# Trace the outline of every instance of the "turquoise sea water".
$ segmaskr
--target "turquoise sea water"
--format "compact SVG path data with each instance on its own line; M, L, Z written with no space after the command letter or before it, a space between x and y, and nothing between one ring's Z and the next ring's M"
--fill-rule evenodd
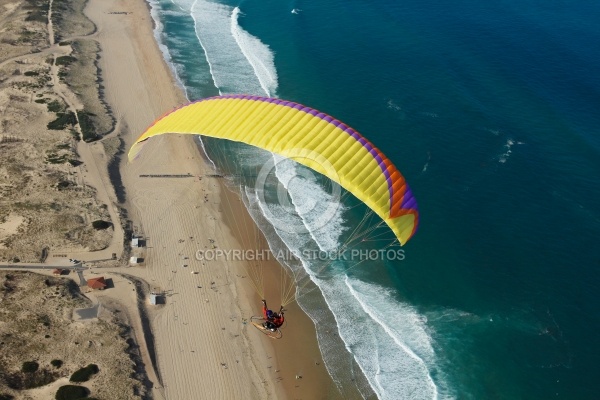
M330 311L321 312L306 295L298 301L318 323L333 324L348 351L351 366L362 370L368 382L360 389L365 396L374 393L380 398L597 399L597 361L600 351L596 337L600 324L597 293L600 282L600 258L595 241L600 238L600 92L600 3L588 1L555 2L502 0L489 4L472 0L403 2L391 1L254 1L158 0L152 3L159 41L191 100L223 93L246 93L275 96L305 104L337 117L366 136L396 164L410 184L419 203L422 222L418 233L404 248L405 259L364 263L348 271L349 265L330 265L326 274L309 260L290 267L312 275ZM365 213L345 196L346 209L335 216L325 233L292 235L270 228L260 213L265 207L248 188L249 207L276 248L333 250L340 244ZM238 146L217 144L216 159L225 147L240 166L256 170L271 155ZM313 197L327 203L327 187L321 182L306 182L287 189L294 205ZM319 336L330 374L341 384L349 377L335 368L334 344ZM294 209L279 212L310 227L312 217ZM281 181L296 166L281 164L275 174ZM384 239L368 246L384 246Z

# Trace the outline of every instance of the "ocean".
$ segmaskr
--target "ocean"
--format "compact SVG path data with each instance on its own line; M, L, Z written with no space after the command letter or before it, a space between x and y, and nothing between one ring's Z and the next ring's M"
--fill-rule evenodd
M363 134L390 158L406 178L419 204L421 222L418 233L401 249L402 257L381 258L359 263L340 259L330 263L307 258L283 261L300 283L296 300L317 324L318 339L328 371L340 386L355 385L364 398L375 395L381 399L502 399L597 398L600 314L596 308L600 281L600 256L595 248L600 230L600 4L590 1L500 0L492 3L472 0L403 2L385 0L269 1L150 0L156 35L165 57L190 100L222 94L241 93L283 98L309 106L334 116ZM331 185L318 177L306 175L297 164L278 160L270 178L273 189L256 190L250 177L275 156L247 146L205 139L202 144L219 169L237 177L249 211L275 250L335 252L347 243L355 227L378 225L363 205L346 193L328 224L317 229L319 214L333 201ZM368 240L350 244L353 249L388 249L390 234L381 227L367 234ZM286 232L276 220L307 228L301 232ZM284 186L289 202L278 201L275 188Z

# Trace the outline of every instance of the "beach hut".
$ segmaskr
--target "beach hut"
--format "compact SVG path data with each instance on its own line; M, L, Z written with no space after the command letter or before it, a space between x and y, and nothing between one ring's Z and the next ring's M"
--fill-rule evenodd
M92 278L87 280L87 285L90 289L97 290L104 290L107 286L106 282L104 278L105 277L98 277L96 278Z

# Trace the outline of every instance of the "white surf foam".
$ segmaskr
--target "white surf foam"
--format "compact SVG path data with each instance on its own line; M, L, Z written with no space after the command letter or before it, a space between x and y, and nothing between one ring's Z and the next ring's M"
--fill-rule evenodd
M431 154L429 151L427 152L428 156L426 163L425 163L423 168L421 172L423 173L427 171L429 164L431 160Z
M411 398L433 399L438 398L438 390L429 373L429 365L434 365L435 361L431 340L426 330L423 317L409 306L397 302L393 297L391 292L382 287L346 277L344 283L368 317L366 322L377 325L372 325L369 333L363 331L353 332L353 336L348 338L348 342L363 341L365 334L373 335L382 351L369 356L368 349L363 349L363 362L358 363L371 383L379 389L378 394L380 398L398 399Z
M337 330L347 349L355 360L380 399L401 399L406 398L425 399L450 398L445 389L440 393L430 374L430 369L436 369L436 362L431 339L427 332L426 319L410 306L397 302L390 291L376 285L349 278L343 274L332 275L327 279L320 278L320 263L302 259L298 266L287 265L295 270L294 275L299 279L309 279L317 285L334 316ZM319 248L334 247L333 241L329 242L335 235L324 241L321 234L317 235L313 233L297 234L287 232L273 227L279 239L291 250L299 254L308 246L314 246L315 236L318 236ZM295 218L309 224L310 218L295 216L281 205L267 205L260 202L260 198L247 189L246 193L252 205L248 209L262 210L261 216L267 215L263 209L269 206L269 212L277 218ZM337 355L329 351L330 341L329 335L319 335L319 344L324 354L330 354L324 359L328 370L335 378L339 360ZM280 163L278 173L284 183L291 171L285 169L295 167ZM307 188L301 189L290 183L290 191L301 191ZM298 302L302 305L303 299L299 297ZM309 190L314 191L314 187L310 186ZM261 221L254 219L260 225Z
M435 361L422 318L413 310L395 301L389 293L374 285L335 275L327 280L319 279L318 263L303 260L290 266L298 280L311 279L319 288L336 320L329 317L319 325L336 324L341 338L367 378L380 399L416 398L423 399L435 398L437 389L433 383L428 369ZM172 0L183 10L190 13L195 23L196 35L205 53L213 80L220 93L243 93L274 96L277 86L277 77L272 53L268 47L245 31L238 25L239 9L203 0ZM328 193L316 183L308 179L287 179L299 167L285 164L277 167L276 176L285 182L292 201L291 210L282 206L262 204L253 189L244 187L250 212L256 222L260 222L257 213L265 215L265 207L278 218L296 218L298 222L307 226L307 233L302 234L283 232L271 227L283 244L296 253L308 247L329 251L339 248L339 238L344 229L341 210L323 230L316 231L310 228L318 222L319 204L326 205L331 200ZM338 383L345 372L336 370L337 362L345 357L332 343L331 334L319 331L319 341L328 371ZM370 388L358 388L365 396L369 396ZM312 198L314 207L303 207ZM311 318L318 318L319 313L313 311Z
M515 142L513 139L509 138L506 142L504 146L505 150L506 149L504 153L500 154L497 158L499 163L506 163L506 162L512 153L512 147L516 144L521 145L519 144L523 144L523 142Z
M392 110L396 111L400 111L402 110L401 106L400 106L397 104L391 99L389 99L387 103L387 107Z
M212 159L208 156L208 153L203 140L202 140L201 136L197 135L196 138L197 142L198 142L202 149L204 154L206 155L212 166L213 170L215 170L216 171L218 169L216 165Z
M241 93L259 95L274 95L277 87L277 78L273 54L269 47L240 27L238 23L239 9L206 0L173 0L174 4L190 13L195 23L196 36L205 54L213 81L220 94Z
M328 372L343 394L351 384L360 392L363 398L370 398L374 393L369 382L347 370L352 369L353 359L350 353L346 351L344 343L337 335L332 335L337 329L336 323L330 309L318 303L313 303L314 296L304 296L312 290L308 284L309 280L315 283L314 273L307 260L299 259L295 261L289 260L280 260L292 273L298 285L296 296L298 303L314 322L317 331L318 343ZM245 188L245 203L252 217L265 235L270 248L275 254L281 250L299 253L304 249L316 247L309 233L292 234L285 231L279 231L267 221L265 215L273 214L277 218L288 217L292 223L302 223L301 217L290 215L290 210L282 210L279 206L267 205L260 201L262 197L258 195L256 190L249 188ZM266 207L270 208L268 213L264 212Z
M291 199L295 212L301 219L313 239L322 251L332 252L340 248L340 237L345 230L343 217L344 207L335 196L325 190L308 174L303 173L301 169L306 168L293 161L274 155L276 170L276 176L286 189Z
M268 205L259 201L259 197L250 189L246 187L246 193L252 200L260 210L263 216L271 214L278 220L289 220L290 224L295 223L301 223L300 217L296 216L296 217L287 210L276 204L270 204ZM289 234L290 235L279 235L289 249L293 251L296 251L301 249L309 243L310 237L300 234L293 235ZM296 221L292 221L295 217ZM268 206L268 213L266 209Z
M172 60L171 54L169 48L163 43L164 27L161 20L160 15L167 12L160 7L160 2L155 0L149 0L150 9L150 13L154 23L154 29L153 31L155 39L163 56L174 76L178 85L184 92L187 99L189 100L188 94L188 90L183 81L181 80L178 68Z
M240 9L236 6L231 15L231 22L230 27L231 33L243 54L253 68L255 74L259 81L260 85L268 97L275 97L278 82L274 59L274 54L269 47L240 27L238 20Z

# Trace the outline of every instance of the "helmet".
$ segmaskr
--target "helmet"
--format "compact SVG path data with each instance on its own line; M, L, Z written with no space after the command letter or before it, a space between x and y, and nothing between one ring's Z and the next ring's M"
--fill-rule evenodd
M274 313L273 312L272 310L268 310L266 314L267 316L267 318L272 318Z

